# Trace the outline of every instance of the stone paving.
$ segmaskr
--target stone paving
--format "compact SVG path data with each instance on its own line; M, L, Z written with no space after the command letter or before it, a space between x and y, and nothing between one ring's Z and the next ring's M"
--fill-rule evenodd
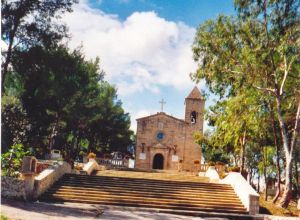
M59 204L37 203L39 202L32 203L28 202L16 201L6 199L2 199L1 203L1 214L7 217L11 220L58 220L62 219L66 220L91 219L103 219L116 220L120 219L135 220L176 220L188 220L186 219L195 220L209 219L212 220L227 220L224 218L203 218L160 213L152 212L138 211L122 210L105 208L101 208L101 206L97 206L84 204L73 204L69 203L63 204Z

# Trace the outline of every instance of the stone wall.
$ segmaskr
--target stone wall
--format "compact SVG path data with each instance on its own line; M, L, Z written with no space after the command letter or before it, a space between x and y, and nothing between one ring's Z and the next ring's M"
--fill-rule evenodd
M25 184L23 180L21 179L16 178L12 177L2 176L1 179L1 197L19 199L26 199L25 192Z
M201 161L201 149L198 144L196 144L193 136L194 132L199 128L195 125L191 125L183 120L172 117L162 112L160 112L154 115L138 119L137 122L137 132L136 155L136 163L134 167L144 169L152 169L154 156L160 153L163 157L163 169L168 170L179 170L179 161L183 161L181 165L183 169L191 171L195 169L194 162L196 160ZM161 132L163 133L163 139L157 139L157 134ZM174 153L176 148L176 154Z
M66 162L60 161L55 164L53 164L51 168L48 168L43 171L37 176L35 177L34 188L35 193L34 196L36 198L38 197L43 193L50 187L59 179L66 173L70 173L71 171L71 166Z

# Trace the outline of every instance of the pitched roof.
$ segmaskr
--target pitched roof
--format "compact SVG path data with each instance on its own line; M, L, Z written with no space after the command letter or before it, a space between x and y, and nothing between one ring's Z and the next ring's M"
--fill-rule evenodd
M199 99L203 100L204 98L201 94L198 88L195 86L188 96L187 95L186 99Z
M143 117L136 119L138 121L139 120L151 118L159 115L163 115L170 118L178 121L182 123L187 123L185 120L179 119L175 117L169 115L163 112L157 112L157 114L155 114L148 116Z

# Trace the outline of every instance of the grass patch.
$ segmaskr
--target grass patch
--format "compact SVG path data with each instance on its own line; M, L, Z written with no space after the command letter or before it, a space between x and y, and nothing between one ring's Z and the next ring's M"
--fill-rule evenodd
M259 203L260 201L260 211L258 211L262 214L267 214L281 216L298 216L297 203L297 201L292 199L288 207L285 209L278 206L279 201L275 204L272 203L272 199L268 198L268 201L265 201L264 198L264 194L262 194L261 193Z
M8 217L1 215L1 220L9 220Z

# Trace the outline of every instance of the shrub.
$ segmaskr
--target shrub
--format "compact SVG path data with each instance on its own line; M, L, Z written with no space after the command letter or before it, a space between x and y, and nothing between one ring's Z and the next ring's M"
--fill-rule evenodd
M96 154L91 152L90 152L87 157L90 159L95 159L96 158Z
M224 162L218 161L217 160L216 165L220 165L224 166L226 164Z
M228 174L224 172L221 172L219 173L220 179L224 179Z
M229 167L229 172L240 172L240 167L236 167L238 166L234 167Z
M16 144L12 146L11 146L8 152L2 154L1 157L1 163L2 175L14 177L18 177L19 175L19 171L21 167L22 163L23 157L29 154L29 152L25 150L22 144Z
M211 161L209 161L208 164L210 166L215 166L215 162Z
M83 151L80 151L79 154L81 156L83 156L87 154Z

